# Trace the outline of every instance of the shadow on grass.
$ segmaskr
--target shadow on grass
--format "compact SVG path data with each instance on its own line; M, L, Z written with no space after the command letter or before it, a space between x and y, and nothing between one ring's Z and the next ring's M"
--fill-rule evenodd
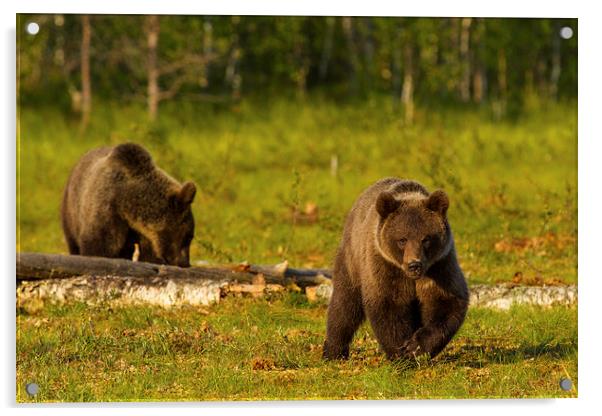
M478 368L491 364L508 364L521 362L538 358L549 359L559 359L567 357L577 352L577 343L575 342L553 344L545 343L515 347L506 347L486 345L465 345L460 347L459 350L441 356L436 360L442 363L449 362L456 362L469 367Z

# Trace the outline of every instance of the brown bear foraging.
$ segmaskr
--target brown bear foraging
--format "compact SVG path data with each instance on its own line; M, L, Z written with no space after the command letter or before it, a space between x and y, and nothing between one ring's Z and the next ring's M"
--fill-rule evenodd
M194 235L194 222L191 205L196 193L196 186L191 182L181 184L154 165L151 156L142 146L132 143L126 143L113 147L106 147L95 149L85 154L73 169L64 192L61 210L63 231L71 254L133 259L135 244L139 244L140 261L189 267L189 248Z
M333 294L328 308L327 333L322 355L326 359L348 358L349 346L358 327L367 316L378 342L388 358L392 359L429 354L432 358L443 349L462 325L468 306L468 289L456 257L454 242L446 214L449 204L448 195L439 190L429 194L420 183L394 178L387 178L377 182L364 191L355 203L346 219L342 240L335 258L333 274Z

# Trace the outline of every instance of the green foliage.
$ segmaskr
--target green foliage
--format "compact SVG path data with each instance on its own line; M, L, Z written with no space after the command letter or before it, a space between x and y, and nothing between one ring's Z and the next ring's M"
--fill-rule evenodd
M381 353L369 326L364 325L355 336L349 362L325 362L321 360L321 346L324 338L326 306L319 304L300 305L294 293L267 299L229 298L210 308L188 307L168 310L144 307L111 308L107 306L86 307L82 305L48 306L32 314L20 313L17 318L17 402L85 401L294 400L315 399L387 399L577 397L577 309L516 307L509 311L471 309L463 327L441 355L432 360L388 362ZM26 395L24 387L29 381L38 383L41 391L34 399ZM559 379L570 377L575 387L566 393L559 388Z
M389 93L398 101L404 74L409 65L400 52L406 44L414 49L414 87L417 99L424 103L463 102L461 88L466 69L473 102L500 101L513 116L519 115L527 93L534 92L543 97L576 97L577 73L577 35L569 40L560 39L559 31L566 24L577 33L577 19L519 19L473 18L463 32L463 18L448 18L255 16L160 16L158 53L161 90L168 90L178 83L177 99L202 100L208 94L219 97L228 96L233 89L240 93L304 93L310 90L326 90L343 98L368 96L375 93ZM79 87L81 23L79 15L19 15L18 42L20 92L27 101L61 102L64 110L68 109L69 98ZM96 15L91 18L92 32L91 69L93 96L133 101L142 101L147 91L147 28L145 16L127 15ZM35 36L24 34L25 23L32 20L41 24L41 32ZM482 83L482 99L474 90ZM466 37L466 52L462 51L462 37Z

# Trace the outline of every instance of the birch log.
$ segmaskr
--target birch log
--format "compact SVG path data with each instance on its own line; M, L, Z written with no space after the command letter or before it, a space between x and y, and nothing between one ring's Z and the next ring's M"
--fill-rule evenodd
M301 269L289 268L286 262L271 266L252 265L246 264L184 268L118 259L38 253L17 253L17 305L27 309L39 304L77 301L93 304L107 302L117 305L132 305L137 304L168 307L187 305L207 305L218 303L223 296L240 296L244 294L257 297L287 289L304 290L310 301L328 302L332 294L330 271L322 269ZM564 305L568 306L577 305L577 286L518 286L510 284L472 285L470 289L470 307L485 307L499 309L507 309L516 304L526 304L542 306Z
M62 279L81 276L111 277L135 277L145 279L165 278L176 279L200 279L220 281L225 280L235 281L252 284L257 275L263 275L267 283L287 285L294 283L301 287L320 284L326 282L331 273L327 270L319 269L299 269L289 268L286 262L273 266L250 265L245 263L232 266L210 266L183 268L175 266L163 265L119 259L87 256L35 253L17 253L17 280Z

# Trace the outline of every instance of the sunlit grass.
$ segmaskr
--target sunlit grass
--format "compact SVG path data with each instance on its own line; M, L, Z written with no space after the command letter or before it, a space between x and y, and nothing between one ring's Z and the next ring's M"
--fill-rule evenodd
M18 313L17 368L18 401L129 401L341 399L382 399L520 397L576 397L577 391L577 309L560 307L550 309L518 307L506 312L483 309L470 310L464 326L441 355L431 362L388 362L380 351L369 327L365 324L355 337L349 362L324 362L321 358L321 346L324 338L326 305L308 304L304 297L293 293L268 299L228 298L218 305L208 308L185 308L168 310L145 307L112 308L105 306L88 307L80 304L60 307L49 306L32 314ZM29 381L40 385L40 392L34 399L27 396L24 387ZM559 386L559 379L570 377L575 388L565 393Z
M18 201L19 250L66 253L59 218L60 197L71 168L82 154L93 147L133 140L149 148L159 166L180 180L194 180L200 190L193 206L197 227L192 253L192 261L274 263L285 259L299 267L328 267L339 240L343 219L359 192L384 175L416 179L431 189L442 186L451 197L450 218L463 268L471 284L510 280L517 271L528 277L577 283L577 186L577 118L573 105L550 105L525 114L515 122L494 122L484 109L419 110L415 125L406 127L386 99L344 105L313 98L307 101L244 102L235 107L218 109L207 105L177 104L162 106L159 121L149 125L142 106L95 103L92 123L86 134L78 134L78 121L50 108L21 108ZM349 362L324 363L320 357L325 328L325 304L309 304L304 295L292 293L267 299L228 298L210 308L163 309L146 307L111 308L107 306L47 306L35 312L17 311L17 401L38 401L376 399L474 397L574 397L577 389L563 393L558 384L560 377L570 377L577 386L577 310L564 308L516 308L506 312L472 308L463 327L442 355L429 364L390 363L384 359L368 326L362 327L355 338ZM39 383L41 390L35 398L28 397L23 387L29 382ZM299 216L310 202L317 206L317 216ZM338 160L338 169L333 176L331 160Z
M388 175L416 179L431 189L442 187L451 195L450 217L462 266L471 282L492 282L511 279L518 270L527 275L576 283L577 187L577 120L574 105L553 105L525 114L515 122L495 122L482 110L420 110L414 126L404 126L387 99L373 99L364 103L342 104L316 99L305 101L248 101L229 109L181 103L162 106L159 120L150 126L143 107L96 103L92 123L86 135L78 134L78 121L49 108L22 108L20 121L19 188L20 251L66 252L59 220L60 199L69 171L83 153L94 147L132 140L147 146L160 166L179 180L195 180L200 190L194 205L197 227L191 259L213 261L271 263L285 259L297 266L329 267L340 235L343 219L357 195L375 180ZM565 238L565 244L495 251L496 242L545 236L551 234ZM293 211L303 211L310 202L318 206L318 221L308 223L294 218ZM331 159L339 160L336 175L331 174Z

